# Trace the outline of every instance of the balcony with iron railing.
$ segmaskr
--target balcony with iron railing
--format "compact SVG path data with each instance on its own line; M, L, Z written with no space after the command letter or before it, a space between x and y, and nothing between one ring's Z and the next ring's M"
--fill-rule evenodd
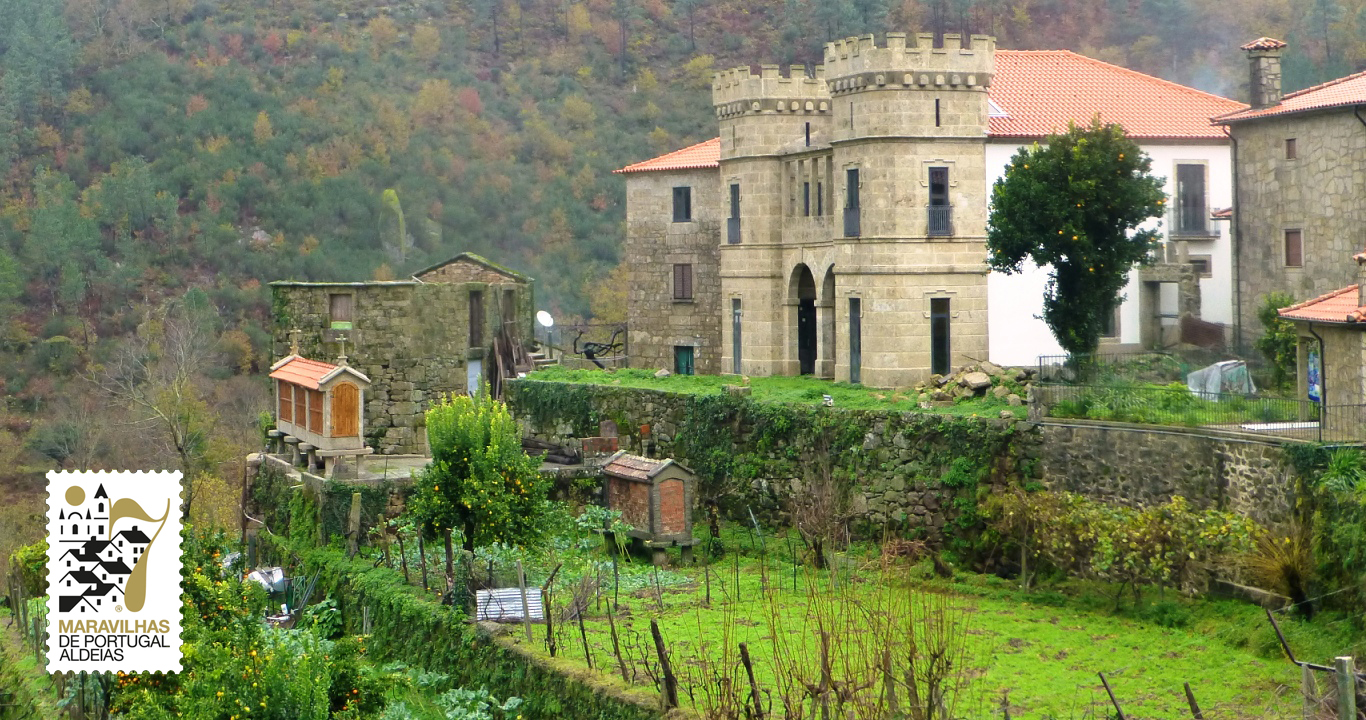
M1219 230L1213 225L1208 208L1202 205L1196 206L1173 206L1167 214L1168 236L1195 239L1205 239L1219 237Z
M946 205L932 205L927 207L927 235L931 237L947 237L953 235L952 216L952 206Z

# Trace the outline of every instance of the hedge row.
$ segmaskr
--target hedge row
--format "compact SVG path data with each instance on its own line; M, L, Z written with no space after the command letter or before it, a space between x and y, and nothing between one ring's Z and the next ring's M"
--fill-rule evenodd
M684 717L676 712L666 715L659 707L658 695L644 690L625 690L609 684L596 674L518 648L510 638L494 638L466 621L459 613L428 598L404 582L401 573L360 558L348 559L343 551L313 548L262 532L261 539L266 548L281 557L297 555L304 566L295 573L309 576L320 571L319 587L338 601L348 632L360 633L364 607L370 608L371 634L367 644L370 654L381 662L398 661L433 672L448 673L458 685L470 688L486 687L497 697L517 696L524 700L522 715L529 718L560 718L566 720L661 720L667 717Z

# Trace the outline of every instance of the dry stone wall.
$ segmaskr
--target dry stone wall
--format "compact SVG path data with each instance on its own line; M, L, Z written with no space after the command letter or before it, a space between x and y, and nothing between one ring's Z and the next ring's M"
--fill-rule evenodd
M977 492L997 492L1012 484L1038 483L1049 489L1072 492L1099 500L1136 507L1162 504L1180 494L1198 508L1214 508L1241 513L1267 526L1285 526L1294 515L1297 482L1285 450L1277 444L1203 435L1180 429L1078 421L1037 423L991 418L954 418L922 412L833 410L861 431L853 462L844 471L851 480L856 523L869 532L888 525L909 530L919 528L927 537L943 539L962 509L954 484L952 461L957 453L975 454L973 468L987 467ZM699 396L603 385L573 385L522 380L513 384L508 400L526 435L561 445L598 434L598 423L612 419L620 430L622 449L693 463L681 438ZM751 459L749 496L742 501L771 514L779 510L781 497L803 490L802 458L783 447L764 447L763 418L749 415L729 424L733 452ZM564 399L558 406L544 400L550 392ZM640 430L650 425L648 438Z

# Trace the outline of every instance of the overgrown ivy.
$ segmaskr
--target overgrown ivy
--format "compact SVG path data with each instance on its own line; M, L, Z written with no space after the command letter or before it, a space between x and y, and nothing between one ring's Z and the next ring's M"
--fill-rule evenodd
M596 435L596 422L610 407L639 405L643 398L658 398L657 406L682 408L668 420L678 423L672 455L698 475L700 509L710 520L725 517L748 524L751 511L762 523L784 524L789 482L803 479L814 461L824 461L815 448L826 448L832 476L846 493L854 493L899 474L916 490L937 495L948 545L962 556L974 553L982 533L978 504L991 486L1015 482L1028 484L1036 473L1037 461L1020 444L1015 421L923 413L864 410L762 402L732 393L679 394L647 390L524 380L510 384L509 404L535 427L552 432L565 423L577 431ZM920 532L905 515L877 523L856 519L850 529L868 537L887 532L912 536ZM900 444L890 460L881 459L876 449L893 437Z

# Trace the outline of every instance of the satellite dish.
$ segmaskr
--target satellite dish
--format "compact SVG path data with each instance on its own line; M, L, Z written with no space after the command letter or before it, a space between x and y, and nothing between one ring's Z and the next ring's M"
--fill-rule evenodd
M554 325L554 320L548 312L543 310L537 312L536 318L539 324L548 329Z

